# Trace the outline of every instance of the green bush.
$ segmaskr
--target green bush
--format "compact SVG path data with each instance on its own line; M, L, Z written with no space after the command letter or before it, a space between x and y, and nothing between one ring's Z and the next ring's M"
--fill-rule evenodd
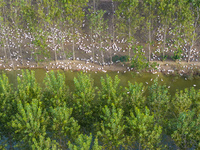
M148 63L146 58L145 55L145 54L142 49L143 49L143 46L137 46L137 48L133 48L133 50L135 54L131 62L131 67L135 68L134 69L139 71L147 69L149 67L149 63Z
M183 57L181 56L183 52L179 47L176 52L175 50L174 52L174 56L173 54L172 59L176 61L177 60L179 60Z
M122 62L127 62L129 60L129 56L125 55L126 56L120 56L116 55L112 57L113 62L119 61Z

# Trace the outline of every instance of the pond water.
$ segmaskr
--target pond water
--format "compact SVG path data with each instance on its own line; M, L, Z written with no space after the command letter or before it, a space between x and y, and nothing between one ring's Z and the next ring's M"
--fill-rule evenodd
M169 88L169 92L173 95L176 91L176 89L182 90L185 88L195 87L195 89L199 89L200 87L200 83L198 79L190 80L183 78L184 77L179 78L172 76L166 76L161 73L155 74L150 73L146 73L138 74L134 72L125 72L127 73L121 72L117 72L109 71L105 73L103 72L87 72L88 75L89 73L94 80L94 85L100 87L100 78L102 77L106 77L106 73L107 74L113 78L114 78L117 74L120 80L120 86L124 87L128 85L128 80L132 83L138 82L138 83L142 82L144 84L143 85L147 86L152 84L154 79L158 77L159 84L163 85L164 83ZM70 88L73 92L74 87L73 78L76 77L79 72L67 71L59 70L55 70L56 72L59 71L65 74L66 82L66 83ZM7 75L11 84L17 85L17 75L21 74L21 70L11 70L13 71L0 70L0 73L5 72ZM46 74L46 70L42 69L31 69L35 71L35 76L38 83L42 86L43 86L43 80Z

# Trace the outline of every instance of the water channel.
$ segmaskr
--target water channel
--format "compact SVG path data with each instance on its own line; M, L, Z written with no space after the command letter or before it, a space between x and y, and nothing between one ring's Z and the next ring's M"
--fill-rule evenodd
M103 72L87 72L88 75L89 73L94 80L94 86L96 86L100 87L100 78L102 77L106 77L106 73L114 79L117 74L120 80L120 86L125 87L128 85L128 80L132 83L138 82L136 83L138 83L142 82L144 86L148 86L152 84L154 79L158 77L158 80L159 84L163 85L164 83L169 88L169 92L173 95L176 91L176 89L182 90L186 88L194 87L195 89L199 89L200 87L200 83L198 79L195 79L191 80L181 77L178 78L174 76L168 76L164 75L161 73L154 74L150 73L142 73L138 74L134 72L125 72L127 73L121 72L117 72L109 71L105 73ZM77 76L78 72L68 71L59 70L55 70L56 72L59 71L65 74L65 77L66 83L73 92L74 87L73 78ZM21 70L14 70L10 71L4 70L0 70L0 74L2 74L2 72L5 72L9 79L10 83L11 83L15 86L17 83L17 76L21 74ZM38 83L42 86L44 85L43 80L46 74L46 70L42 69L31 69L35 71L35 76Z

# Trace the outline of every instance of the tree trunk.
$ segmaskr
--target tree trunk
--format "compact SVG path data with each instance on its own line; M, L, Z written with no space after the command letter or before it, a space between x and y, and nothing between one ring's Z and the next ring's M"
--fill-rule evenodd
M164 39L163 44L163 62L164 60L165 54L164 50L165 51L166 40L167 30L167 26L165 24L164 29L164 37L163 41Z
M128 42L129 46L128 44L129 56L129 63L131 59L131 53L130 55L131 49L131 43L130 38L131 40L131 33L132 35L131 30L131 18L129 16L128 20L129 24L129 33L128 34L129 38L128 36L129 40L129 44Z
M7 39L6 42L8 47L9 55L10 53L10 58L12 65L13 70L14 68L14 64L11 53L9 45L8 40L9 39L7 35Z
M36 63L38 67L38 61L39 63L38 59L38 55L36 49L36 47L34 45L35 49L34 47L35 51Z
M151 55L150 57L151 53L151 20L149 18L149 63L151 60Z
M55 46L55 42L54 38L55 40L54 36L55 36L53 33L53 46L55 58L55 62L57 62L57 54Z
M4 52L5 56L5 60L7 63L7 55L5 46L3 45ZM4 43L3 42L3 44L4 44Z
M112 53L110 48L109 52L110 50L110 64L112 64ZM110 39L110 47L112 47L112 41Z
M62 34L62 39L61 43L63 54L63 60L67 59L66 58L66 56L64 46L64 36Z
M115 9L113 0L112 1L112 40L114 45L115 41L115 27L114 24L115 26L114 21Z
M21 54L22 65L24 65L23 58L23 56L21 46L21 42L19 45L20 56Z
M100 37L100 48L102 59L102 63L104 66L104 55L102 47L101 35Z
M199 11L197 6L197 16L194 26L193 36L191 45L188 52L188 62L190 62L191 52L192 47L193 49L195 39L196 29L197 24L199 19Z
M72 26L72 34L73 40L71 41L73 41L72 45L73 57L72 59L75 60L75 49L74 36L74 28Z

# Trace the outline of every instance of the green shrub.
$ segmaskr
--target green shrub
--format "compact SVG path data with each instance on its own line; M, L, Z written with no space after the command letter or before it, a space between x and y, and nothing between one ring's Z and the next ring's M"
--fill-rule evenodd
M137 48L133 48L133 50L135 54L131 62L131 67L135 68L134 69L139 71L147 69L149 67L149 63L147 61L147 57L146 59L145 54L143 50L143 46L137 46Z
M120 56L116 55L112 57L113 62L119 61L122 62L127 62L129 60L129 56L125 55L126 56Z
M180 47L179 49L178 47L177 51L174 51L174 56L173 54L172 59L176 61L177 60L179 60L183 57L181 56L183 52Z

